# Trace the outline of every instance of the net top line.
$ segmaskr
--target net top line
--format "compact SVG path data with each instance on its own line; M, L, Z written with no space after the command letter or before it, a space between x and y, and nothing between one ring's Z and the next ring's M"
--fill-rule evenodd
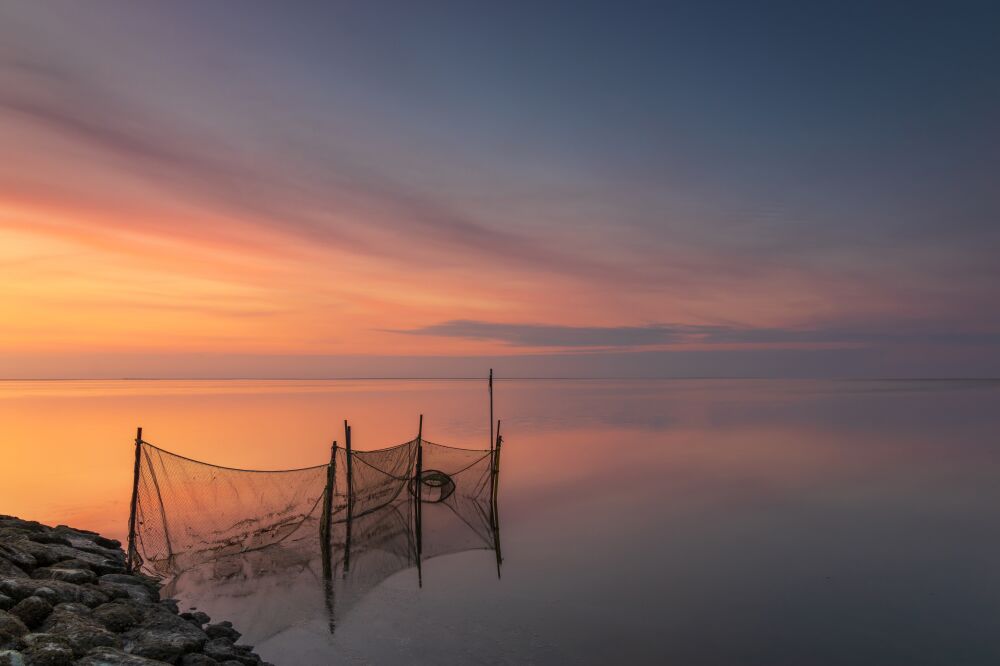
M142 438L139 442L162 453L194 463L224 470L242 472L266 474L276 474L318 470L328 467L329 463L315 465L296 468L263 470L257 469L240 468L215 464L188 457L158 446ZM415 438L403 443L378 449L348 451L345 447L338 447L353 456L358 454L386 452L418 442L449 449L477 453L483 453L484 457L491 452L487 449L474 449L451 446L430 441L425 438ZM379 468L358 457L359 461L364 462L375 469Z

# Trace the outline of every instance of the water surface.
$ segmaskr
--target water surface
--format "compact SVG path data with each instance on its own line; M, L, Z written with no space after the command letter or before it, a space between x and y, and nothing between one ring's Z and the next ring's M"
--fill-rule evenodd
M893 664L987 664L1000 662L1000 384L989 382L848 382L732 380L632 381L498 381L496 411L504 421L500 503L504 563L498 580L493 552L473 550L424 560L422 589L412 568L398 571L343 607L331 636L320 592L307 568L239 597L206 586L180 600L236 622L263 656L278 663L372 662L455 663ZM373 449L411 439L423 412L426 438L481 449L489 442L485 381L109 382L0 382L0 511L53 523L65 522L123 538L127 519L135 426L143 425L145 440L186 456L234 467L273 469L322 464L349 417L356 447ZM276 616L288 621L275 634Z

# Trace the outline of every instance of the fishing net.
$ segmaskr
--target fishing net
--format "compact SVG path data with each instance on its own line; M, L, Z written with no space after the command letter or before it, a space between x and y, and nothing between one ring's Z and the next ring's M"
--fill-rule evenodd
M389 448L350 452L336 447L330 464L285 471L264 471L227 468L185 458L144 442L140 443L134 533L130 535L129 553L131 562L151 574L167 578L209 562L216 568L233 556L265 550L280 560L305 560L323 550L327 557L326 569L363 572L367 569L377 572L360 578L381 580L387 571L419 564L420 559L473 548L498 548L494 490L494 452L456 448L416 439ZM245 560L263 568L269 554ZM364 560L394 564L361 565Z
M140 448L133 555L138 555L147 572L163 576L183 570L200 562L229 554L256 550L279 543L295 534L311 516L318 520L318 511L326 484L327 465L293 470L266 472L228 468L191 460L143 442Z
M492 482L492 451L461 449L423 440L422 445L422 466L420 490L422 527L426 535L434 535L423 540L422 556L432 557L476 548L493 549L497 546L495 536L495 518L491 501Z

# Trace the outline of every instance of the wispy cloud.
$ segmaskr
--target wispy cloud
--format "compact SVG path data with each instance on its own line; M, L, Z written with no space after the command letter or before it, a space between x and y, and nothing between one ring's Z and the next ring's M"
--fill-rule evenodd
M237 144L246 137L208 135L146 104L140 103L101 79L60 64L24 57L0 63L0 115L82 145L108 159L133 177L139 177L198 208L231 213L249 225L311 243L366 255L411 262L415 259L463 263L475 258L539 271L568 274L587 279L643 280L638 269L559 249L555 244L479 220L476 214L402 183L399 179L337 151L335 142L318 141L309 147L308 155L292 144L275 144L265 159L251 159ZM403 233L417 242L393 243L384 241ZM178 228L157 230L176 236Z
M671 324L652 324L640 326L587 327L522 323L499 323L470 320L454 320L414 329L392 331L401 334L447 337L498 342L514 347L630 349L682 344L739 345L744 344L795 345L864 345L894 342L941 344L1000 344L1000 333L958 332L903 332L838 329L744 328L732 326Z

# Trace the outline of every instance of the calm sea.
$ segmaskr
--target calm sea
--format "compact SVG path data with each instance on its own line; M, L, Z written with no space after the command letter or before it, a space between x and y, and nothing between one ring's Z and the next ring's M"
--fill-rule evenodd
M255 589L237 594L224 584L177 590L183 606L196 605L219 619L230 618L264 657L279 664L342 663L612 663L727 664L1000 664L1000 382L952 381L546 380L496 382L496 411L504 431L499 498L503 564L498 578L494 552L475 549L425 560L422 588L412 567L358 585L349 603L330 604L310 562L248 574L262 577ZM324 464L332 439L343 439L343 419L351 420L355 448L374 449L413 438L422 412L426 439L457 446L487 448L489 440L485 381L193 381L0 382L0 513L86 528L125 538L135 427L143 426L145 440L176 453L225 466L268 469Z

